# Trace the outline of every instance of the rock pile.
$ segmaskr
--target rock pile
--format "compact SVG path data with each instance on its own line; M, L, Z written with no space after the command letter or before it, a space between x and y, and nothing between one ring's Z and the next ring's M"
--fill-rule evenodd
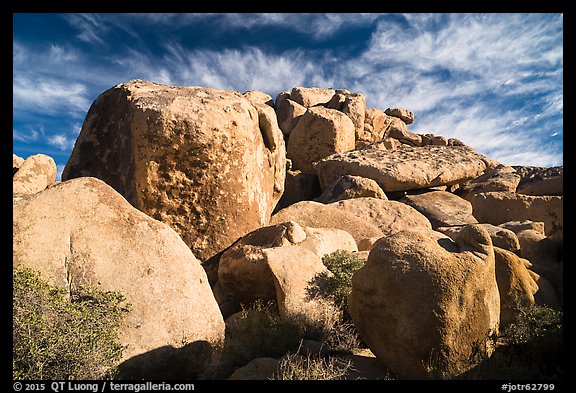
M372 352L398 378L448 378L467 371L472 356L490 356L492 335L515 321L523 304L562 304L563 168L509 167L477 152L459 140L407 130L416 121L413 112L402 108L367 108L364 94L338 89L295 87L273 98L260 91L237 92L200 87L177 87L136 80L117 85L98 97L90 109L60 182L55 182L56 166L50 157L40 154L23 159L13 154L14 266L30 266L71 291L85 283L123 292L134 309L122 328L121 341L128 346L122 370L133 377L181 378L192 373L195 343L215 344L225 339L224 319L239 311L241 304L258 300L275 300L282 318L321 318L332 305L310 297L307 290L314 277L332 275L321 257L339 249L364 253L367 263L354 274L348 305L353 324ZM267 369L278 361L267 359Z

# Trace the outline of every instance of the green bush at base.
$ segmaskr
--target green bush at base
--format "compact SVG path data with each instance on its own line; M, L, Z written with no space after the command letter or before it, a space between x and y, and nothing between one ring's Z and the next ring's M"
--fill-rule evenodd
M80 379L108 379L114 376L116 366L121 358L124 347L117 342L117 330L128 307L123 305L124 297L116 292L105 292L85 287L71 297L67 289L51 286L36 272L30 269L14 268L13 273L13 379L40 380L53 379L57 380Z

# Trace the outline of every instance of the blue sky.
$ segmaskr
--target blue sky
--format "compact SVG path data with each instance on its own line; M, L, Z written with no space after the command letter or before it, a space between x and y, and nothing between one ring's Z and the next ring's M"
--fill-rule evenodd
M275 98L279 92L297 86L334 87L365 93L368 108L402 107L414 111L415 119L410 131L458 138L478 151L507 165L557 166L563 164L563 14L375 14L295 14L157 14L13 14L13 152L22 157L42 153L53 156L61 172L70 154L89 107L97 96L114 85L135 78L176 85L195 85L240 91L261 90Z

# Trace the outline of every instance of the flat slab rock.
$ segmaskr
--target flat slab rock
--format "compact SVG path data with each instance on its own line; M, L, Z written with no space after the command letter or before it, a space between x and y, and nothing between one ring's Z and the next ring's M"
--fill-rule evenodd
M388 150L378 142L360 149L334 154L319 161L314 165L323 189L343 175L352 175L365 177L375 180L385 192L400 191L445 185L450 185L475 178L481 175L489 166L493 165L493 160L476 152L468 146L437 146L431 145L420 147L413 147L404 145L392 150Z

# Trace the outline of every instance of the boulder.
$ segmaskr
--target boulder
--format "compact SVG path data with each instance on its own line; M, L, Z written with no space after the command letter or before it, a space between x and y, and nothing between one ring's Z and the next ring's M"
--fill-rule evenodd
M489 161L484 156L465 146L432 146L414 147L403 145L393 150L389 150L380 146L384 142L377 142L363 148L341 153L334 154L321 160L314 165L319 177L323 189L343 175L354 175L369 178L375 180L384 192L401 191L445 185L451 185L475 178L484 172Z
M24 160L18 168L17 172L14 173L14 156L13 159L13 194L33 194L44 190L55 181L57 170L56 164L52 158L43 154L37 154L30 156L25 160ZM16 160L18 164L20 160Z
M429 136L429 142L426 144L441 146L448 146L449 144L448 139L445 138L445 137L432 134L428 134ZM423 143L424 145L424 140Z
M281 210L271 217L271 223L277 223L292 220L304 226L341 229L351 234L357 243L367 238L387 236L404 229L419 227L431 229L430 222L421 214L411 207L400 202L366 197L343 200L328 204L323 204L311 201L300 202Z
M444 226L449 226L470 224L479 223L472 214L472 207L470 203L464 199L452 193L445 191L431 191L417 194L407 195L400 199L399 201L412 207L425 216L430 222L434 229Z
M345 199L357 198L360 197L372 197L386 200L388 199L385 194L375 181L371 179L364 178L357 176L345 175L336 180L336 181L327 187L319 197L313 200L323 203L330 203Z
M504 329L510 325L517 322L523 307L535 304L534 295L538 290L538 286L530 274L526 266L517 255L507 250L496 247L494 249L496 268L496 277L500 298L500 328Z
M383 112L387 115L399 118L407 125L412 124L414 120L414 113L406 109L400 108L388 108Z
M482 175L461 185L457 193L462 196L466 194L472 194L486 192L495 192L500 191L511 192L515 192L520 180L520 176L513 167L501 164L489 169Z
M344 102L341 111L351 119L354 125L355 129L355 140L359 140L363 136L364 130L365 117L366 105L366 99L364 95L360 93L352 93L348 92L345 96Z
M542 167L516 166L514 168L521 177L516 192L527 195L539 196L546 195L563 195L563 166L551 167Z
M359 251L357 245L351 234L344 230L332 228L319 228L303 227L303 229L306 234L306 239L297 245L315 253L318 257L322 258L326 255L334 252L338 250L345 250L351 252Z
M21 157L20 157L13 153L13 175L17 172L20 167L24 162L25 160Z
M317 161L332 154L351 150L355 148L355 128L353 123L348 116L336 110L320 107L309 108L301 117L297 124L291 131L287 147L287 157L292 160L294 169L298 169L305 173L315 174L316 173L312 164Z
M365 113L364 128L361 135L356 134L356 148L362 147L380 140L384 137L385 128L388 116L384 114L381 110L374 108L365 108Z
M392 117L390 124L387 129L385 136L389 138L397 139L400 143L412 146L418 147L422 146L422 137L418 134L410 132L407 128L404 122L397 118Z
M285 98L278 103L276 107L277 118L279 126L285 136L289 136L291 132L297 124L303 114L308 110L303 106L293 101L288 98Z
M346 211L331 204L324 204L319 202L309 201L301 201L280 210L271 217L270 224L277 224L288 221L293 221L302 226L318 228L331 228L340 229L349 232L357 242L365 238L385 236L384 234L373 222L367 222L364 218L356 216L354 212Z
M402 379L450 378L474 366L470 361L473 356L483 357L491 352L490 335L497 332L500 315L500 301L495 274L494 253L489 234L478 225L470 225L460 232L457 242L431 229L405 230L381 239L372 247L367 263L354 274L349 302L349 309L355 326L369 348L392 372Z
M563 196L531 196L508 192L489 192L485 193L473 194L464 197L471 202L473 209L473 214L479 222L489 223L495 225L499 225L508 221L522 221L526 220L539 221L543 222L546 236L563 230Z
M280 360L272 358L255 358L247 364L235 370L227 379L230 380L267 380L272 378L278 371Z
M518 238L514 232L510 230L489 224L479 224L487 231L490 236L494 247L498 247L510 251L517 255L520 255L520 244ZM434 229L454 239L456 234L464 228L464 224L460 226L440 227Z
M218 271L218 281L225 292L238 302L252 302L258 299L267 300L276 300L281 317L286 318L300 317L314 320L325 318L325 312L320 310L332 309L325 302L312 296L311 285L317 277L330 274L322 262L320 256L348 246L350 251L357 251L356 245L351 237L343 231L303 228L295 222L284 222L277 225L266 226L254 231L240 239L237 243L223 253L220 259ZM340 244L337 240L343 240Z
M447 143L448 141L448 146L466 146L462 141L456 138L448 138ZM491 160L489 159L491 163L490 163L489 167L493 167L499 164L496 160Z
M339 316L339 311L333 302L320 296L316 296L318 289L315 287L322 287L322 278L332 275L316 255L304 248L296 246L287 246L283 247L273 248L264 250L273 279L280 318L301 321L310 326L329 326L328 324Z
M272 97L268 94L261 91L255 90L251 90L244 92L242 95L250 101L251 103L256 104L264 104L274 108L274 102Z
M556 241L545 235L543 222L534 222L529 220L521 221L512 221L501 224L500 226L514 232L519 240L521 257L529 260L530 262L549 266L553 268L558 268L562 259L562 242Z
M351 213L364 220L365 223L371 223L380 229L386 237L402 230L418 228L431 229L432 227L428 219L423 215L413 208L401 202L368 197L348 199L332 203L329 206Z
M90 108L75 146L61 177L66 180L82 176L93 176L103 180L114 188L138 209L174 228L199 259L205 261L227 248L237 239L254 229L267 224L270 216L283 191L286 164L284 142L273 110L268 105L252 103L238 92L200 87L178 87L137 80L133 80L113 87L99 96Z
M336 90L332 89L312 87L293 87L290 93L290 99L295 102L307 108L319 105L324 105L328 103L336 93Z
M224 339L224 322L201 264L174 230L134 208L118 193L102 181L94 178L83 177L59 183L43 191L13 202L13 265L38 269L52 284L67 287L71 294L80 292L83 285L90 285L105 291L120 291L132 307L119 329L119 342L127 347L124 353L122 375L139 378L156 374L154 369L168 367L170 373L162 374L162 378L182 378L192 375L207 365L208 359L204 356L199 358L196 351L205 344L214 344ZM198 364L175 364L170 362L176 358L199 359Z

